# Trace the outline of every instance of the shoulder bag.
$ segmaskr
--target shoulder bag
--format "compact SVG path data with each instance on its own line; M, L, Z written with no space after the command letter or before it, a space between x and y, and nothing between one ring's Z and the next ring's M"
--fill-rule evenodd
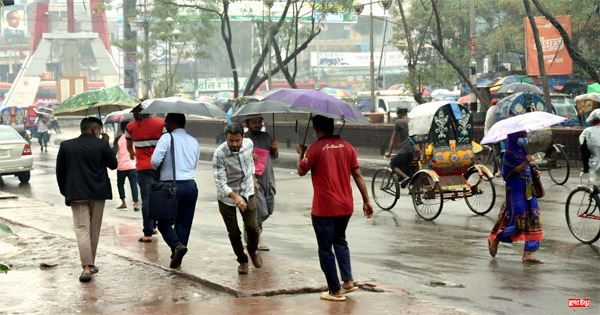
M171 137L171 145L170 150L172 162L173 180L170 182L155 181L150 185L149 196L149 203L148 207L149 213L149 218L152 220L171 220L175 219L177 215L178 201L177 195L176 176L174 150L174 140L173 135L169 133ZM161 165L158 169L159 173L162 166L162 162Z
M531 176L533 185L536 192L536 196L537 198L541 198L545 195L545 191L543 186L541 182L541 174L537 167L538 166L532 165L531 167L532 173L531 171Z

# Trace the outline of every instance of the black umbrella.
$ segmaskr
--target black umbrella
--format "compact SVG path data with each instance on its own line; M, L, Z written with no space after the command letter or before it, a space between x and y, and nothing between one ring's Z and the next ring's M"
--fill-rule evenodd
M280 101L269 99L264 99L261 101L248 103L242 106L232 114L231 119L239 122L259 116L262 116L264 121L273 123L273 138L275 138L274 123L276 121L294 121L308 119L311 117L310 113L302 110L294 109L292 105Z

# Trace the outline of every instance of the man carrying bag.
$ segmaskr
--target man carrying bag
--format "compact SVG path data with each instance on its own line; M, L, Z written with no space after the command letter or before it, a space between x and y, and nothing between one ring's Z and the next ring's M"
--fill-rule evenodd
M184 255L188 252L187 245L194 215L198 192L195 180L195 171L200 153L200 148L196 139L186 133L185 128L185 115L170 113L165 117L165 126L168 132L161 137L151 158L152 166L156 169L160 169L160 179L162 184L175 182L175 187L170 187L175 196L176 201L166 205L162 209L151 201L149 206L151 207L149 212L158 219L158 229L172 251L170 267L175 268L180 266ZM164 213L172 211L173 215L159 216L155 213ZM155 193L151 191L151 195Z

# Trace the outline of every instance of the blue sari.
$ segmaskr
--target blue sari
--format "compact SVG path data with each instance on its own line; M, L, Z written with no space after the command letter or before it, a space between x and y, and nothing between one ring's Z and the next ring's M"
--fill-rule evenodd
M539 249L541 240L543 239L542 228L540 213L534 188L531 180L532 172L529 164L519 173L514 173L509 176L511 171L526 160L527 152L526 148L522 147L517 144L517 138L526 136L526 133L515 133L507 135L506 150L503 161L502 171L502 175L506 183L506 197L499 214L498 219L491 232L489 238L491 242L495 237L502 242L515 242L520 240L525 241L525 246L524 250L527 252L533 252Z

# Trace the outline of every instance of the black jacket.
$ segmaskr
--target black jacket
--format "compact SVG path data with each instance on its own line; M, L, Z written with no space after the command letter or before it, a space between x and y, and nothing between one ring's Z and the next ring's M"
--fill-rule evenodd
M112 192L110 182L107 171L107 167L113 170L117 168L117 160L112 150L107 142L97 138L90 134L83 134L76 138L65 141L61 143L57 158L56 171L57 180L60 191L65 198L66 205L70 207L70 201L76 199L103 200L112 199Z

